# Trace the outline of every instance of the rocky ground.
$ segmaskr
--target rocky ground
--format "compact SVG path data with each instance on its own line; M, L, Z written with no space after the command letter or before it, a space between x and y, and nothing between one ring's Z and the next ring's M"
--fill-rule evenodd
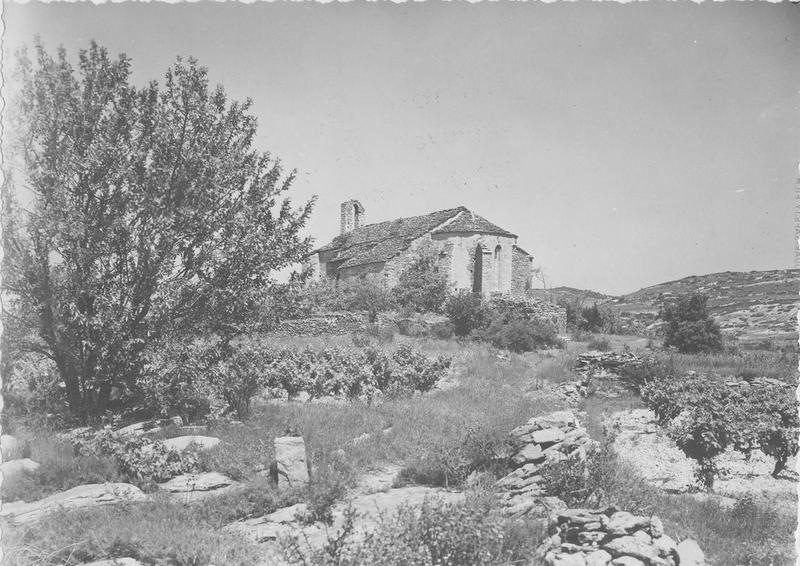
M609 429L615 432L614 448L621 458L628 463L648 482L671 493L682 493L697 492L698 488L695 479L695 463L684 454L658 425L652 412L646 408L615 413L608 422ZM731 450L719 457L720 474L714 485L714 490L722 502L732 503L746 494L751 494L758 498L787 505L793 505L798 479L796 458L791 460L784 471L775 479L771 474L775 460L755 450L748 461L743 455Z

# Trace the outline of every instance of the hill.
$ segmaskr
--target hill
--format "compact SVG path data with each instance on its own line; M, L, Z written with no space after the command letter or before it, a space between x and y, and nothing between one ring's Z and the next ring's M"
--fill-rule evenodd
M800 269L784 270L715 273L701 276L690 276L678 280L657 284L611 300L605 303L619 311L622 318L648 325L654 323L660 306L665 301L684 294L701 293L709 297L708 304L710 313L717 321L725 334L738 338L741 343L751 343L769 340L778 343L797 342L797 306L800 289Z
M546 289L533 289L529 292L535 297L548 300L554 302L566 301L589 305L595 302L599 304L607 302L616 298L613 296L590 290L586 290L565 286Z

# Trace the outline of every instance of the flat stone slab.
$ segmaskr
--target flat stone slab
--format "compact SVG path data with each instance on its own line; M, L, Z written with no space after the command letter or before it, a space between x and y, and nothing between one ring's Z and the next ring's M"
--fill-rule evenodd
M540 445L551 445L560 442L566 438L566 434L561 430L557 428L548 428L545 429L534 431L530 436L531 441Z
M181 453L192 445L194 445L203 450L211 449L219 444L220 439L215 437L196 435L190 435L186 436L180 436L164 440L163 443L167 448Z
M38 501L26 503L18 502L3 505L0 511L0 517L6 518L17 525L36 521L60 509L70 510L114 504L127 501L143 501L148 497L138 488L128 483L105 483L103 484L89 484L76 487L63 492L54 494Z
M535 463L539 463L544 461L546 457L543 452L540 446L533 444L529 444L522 448L512 459L514 463L518 464Z
M207 472L195 474L184 474L176 477L166 482L159 484L159 489L174 497L190 502L210 496L218 495L226 492L238 486L239 483L218 472Z

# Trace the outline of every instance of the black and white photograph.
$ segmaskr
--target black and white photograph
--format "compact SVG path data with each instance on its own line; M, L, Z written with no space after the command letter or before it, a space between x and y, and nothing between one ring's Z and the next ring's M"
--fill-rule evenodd
M206 1L6 1L2 3L0 339L0 565L5 566L792 566L797 563L800 246L800 3L756 1Z

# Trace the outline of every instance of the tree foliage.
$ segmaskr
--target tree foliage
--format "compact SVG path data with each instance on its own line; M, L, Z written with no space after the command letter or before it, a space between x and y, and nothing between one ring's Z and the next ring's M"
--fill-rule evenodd
M665 334L664 347L676 347L679 352L686 353L721 351L723 346L720 328L708 314L706 306L708 298L701 294L694 294L684 296L663 306L659 317L667 323Z
M66 387L70 409L81 418L105 412L112 386L132 386L142 367L145 344L176 328L208 331L231 337L246 328L271 285L270 273L299 259L308 250L308 241L298 236L311 211L311 201L295 210L286 196L296 173L285 174L279 161L255 149L256 120L249 112L251 102L230 101L222 86L210 87L207 71L193 59L180 59L167 71L162 84L151 82L141 89L130 84L131 60L123 55L114 60L96 43L79 53L77 69L72 66L63 47L53 56L37 41L33 62L24 51L19 56L18 82L21 92L14 109L19 124L16 148L22 186L33 198L27 211L14 215L14 229L5 241L7 261L4 266L6 286L13 299L8 317L33 324L36 338L26 345L52 358ZM13 214L13 202L3 207Z
M433 246L426 246L421 248L413 262L401 273L398 282L393 291L399 305L420 313L427 312L441 312L449 293L447 277L439 268L439 253Z

